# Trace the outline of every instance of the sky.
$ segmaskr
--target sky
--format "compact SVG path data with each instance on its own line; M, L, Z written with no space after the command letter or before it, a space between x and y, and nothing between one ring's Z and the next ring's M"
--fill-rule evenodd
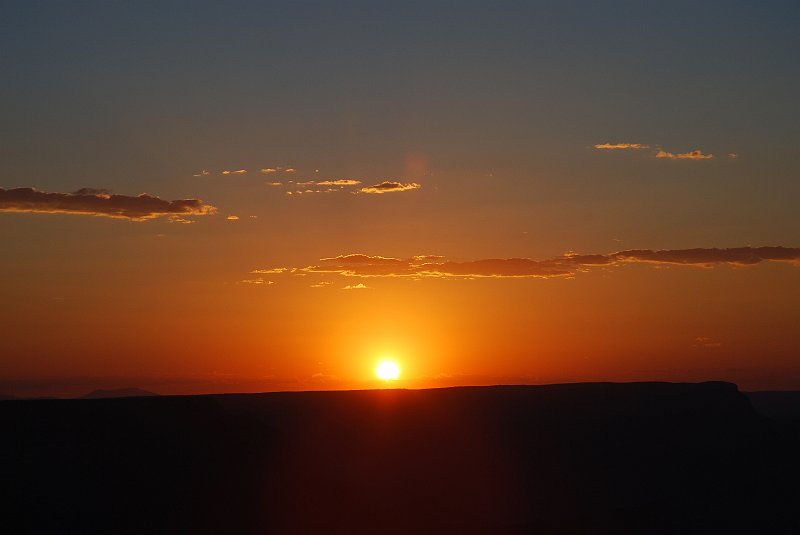
M800 176L796 159L800 140L800 4L794 0L674 2L617 1L162 2L9 1L0 8L0 393L29 396L81 394L93 389L135 386L166 394L382 387L373 370L380 359L395 358L403 373L392 386L419 388L475 384L532 384L587 381L734 381L746 390L800 389Z

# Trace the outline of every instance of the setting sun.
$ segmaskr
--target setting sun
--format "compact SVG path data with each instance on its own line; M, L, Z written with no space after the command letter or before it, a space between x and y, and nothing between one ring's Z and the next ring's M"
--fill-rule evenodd
M385 381L396 380L400 374L400 369L397 363L392 360L382 360L376 367L376 374L378 378Z

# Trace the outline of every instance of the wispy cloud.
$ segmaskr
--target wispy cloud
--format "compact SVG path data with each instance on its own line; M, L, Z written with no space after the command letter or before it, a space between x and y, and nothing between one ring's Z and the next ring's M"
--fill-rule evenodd
M662 150L659 150L655 155L656 158L660 158L676 160L709 160L714 158L713 154L705 154L699 150L695 150L684 153L673 153Z
M652 250L648 249L628 250L605 254L579 254L571 251L561 256L543 260L534 260L527 258L502 258L455 261L432 255L417 256L407 259L360 254L349 254L321 259L316 265L292 268L291 272L302 272L312 274L335 274L347 277L363 277L450 278L454 279L475 278L542 278L569 277L591 269L638 263L658 265L673 265L707 267L718 265L747 266L765 262L788 262L800 266L800 248L775 247L704 248L669 250ZM252 273L277 272L257 270Z
M340 179L338 180L329 180L321 181L317 182L318 185L337 186L352 186L361 184L361 181L357 180L349 179Z
M675 153L664 150L657 143L653 150L648 152L653 157L659 159L684 160L710 160L714 158L713 154L708 154L704 153L700 150L694 150L683 153ZM593 145L594 149L603 150L638 150L649 149L650 145L638 143L602 143ZM737 158L736 154L731 153L727 156L732 159Z
M359 284L352 285L348 285L342 288L344 290L354 290L369 289L369 287L368 287L362 283L357 283Z
M296 169L292 167L288 166L278 166L274 167L269 167L261 168L260 171L263 174L286 173L295 173Z
M105 191L85 188L73 193L63 193L45 192L32 188L21 188L7 189L0 188L0 211L13 212L54 213L76 214L123 218L139 221L165 216L176 216L180 217L216 214L217 208L198 199L187 199L168 201L144 193L137 196L131 196L111 194Z
M248 170L244 169L240 169L236 170L223 170L222 173L224 175L229 175L233 174L237 175L246 174Z
M278 274L287 272L290 268L282 267L277 268L263 269L257 269L250 272L252 274Z
M227 220L232 221L236 221L240 219L239 216L234 215L230 215L226 217Z
M197 177L207 176L211 174L210 173L208 170L204 169L198 173L192 175L192 176Z
M263 278L258 277L260 278L252 279L246 279L238 282L242 283L256 285L269 285L276 284L272 281L263 279Z
M416 183L403 183L395 181L385 181L371 186L365 187L360 189L358 192L370 194L381 194L395 192L400 192L418 189L422 186Z
M636 150L641 149L645 149L649 148L649 145L637 143L603 143L594 145L594 149L607 150L622 150L631 149Z

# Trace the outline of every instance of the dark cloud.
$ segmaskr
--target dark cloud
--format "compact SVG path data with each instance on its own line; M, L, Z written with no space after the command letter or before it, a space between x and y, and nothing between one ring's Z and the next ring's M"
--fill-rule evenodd
M800 248L779 247L747 247L720 249L716 248L701 248L677 250L634 250L622 251L608 256L616 261L637 262L645 262L665 264L698 265L728 264L743 265L751 265L766 261L779 261L800 262Z
M73 195L110 195L112 191L105 189L92 188L84 187L72 192Z
M420 189L421 185L416 183L403 183L395 181L383 181L383 182L370 186L359 189L360 193L378 194L407 191L416 189Z
M629 250L606 254L580 254L572 252L547 260L534 260L526 258L492 259L482 259L470 261L453 261L434 255L418 256L406 259L360 254L350 254L321 259L318 265L290 269L294 271L309 273L332 273L350 277L401 277L420 278L427 277L450 278L548 278L569 276L594 268L637 263L707 267L722 264L744 266L770 261L787 262L800 265L800 248L777 247L703 248L675 250ZM276 270L255 270L256 273L280 273Z
M659 150L654 157L659 158L677 160L708 160L714 158L713 154L705 154L699 150L694 150L684 153L673 153L662 150Z
M170 201L146 194L131 196L111 194L103 190L84 188L74 193L49 193L30 188L21 188L7 189L0 188L0 211L19 212L79 214L123 218L138 221L164 216L198 216L216 213L216 208L197 199L186 199Z
M360 254L349 254L330 258L324 258L320 260L320 265L306 267L302 269L308 272L331 273L337 273L350 276L406 276L414 274L414 269L410 260Z
M533 277L546 278L570 275L571 271L561 266L557 261L536 261L524 258L512 258L510 259L486 259L464 262L456 262L448 261L436 263L429 263L418 266L418 273L422 275L438 276L477 277Z

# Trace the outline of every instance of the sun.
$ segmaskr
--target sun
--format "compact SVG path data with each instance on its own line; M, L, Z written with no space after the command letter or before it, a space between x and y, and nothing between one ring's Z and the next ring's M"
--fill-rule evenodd
M394 360L381 360L376 367L375 372L378 378L387 382L398 379L400 373L400 369L398 365Z

